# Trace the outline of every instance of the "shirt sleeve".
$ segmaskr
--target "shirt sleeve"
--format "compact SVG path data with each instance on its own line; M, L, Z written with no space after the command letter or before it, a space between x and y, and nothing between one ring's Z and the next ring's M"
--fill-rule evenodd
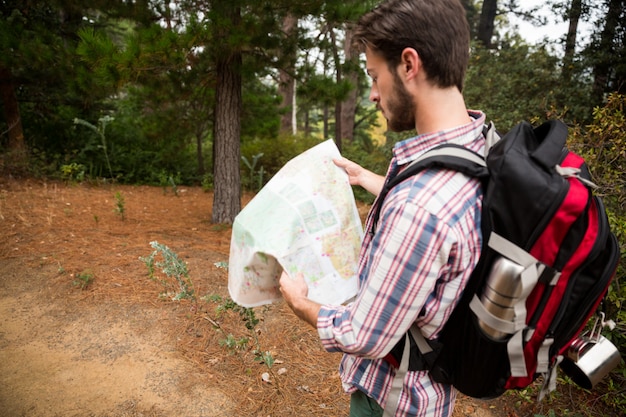
M428 298L432 297L438 280L446 274L450 257L458 240L449 226L435 215L422 207L411 202L399 203L397 195L392 200L386 201L379 228L370 245L366 265L361 272L362 287L356 300L348 306L323 306L318 316L317 329L324 347L328 352L340 351L370 358L384 357L417 319Z

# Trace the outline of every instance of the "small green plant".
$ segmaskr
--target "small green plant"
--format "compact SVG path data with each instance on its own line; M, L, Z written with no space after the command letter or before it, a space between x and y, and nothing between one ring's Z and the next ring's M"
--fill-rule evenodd
M75 275L75 279L72 283L74 286L79 288L82 290L86 289L89 285L93 282L94 276L92 273L86 272L82 272Z
M212 190L213 190L213 175L210 173L205 173L202 178L201 185L203 191L208 192Z
M98 127L82 119L76 118L74 120L74 124L78 125L82 125L92 130L97 134L101 141L101 146L103 150L107 166L111 179L114 179L108 153L106 137L105 133L107 124L113 121L115 119L110 116L104 116L98 119Z
M168 180L172 188L172 190L175 196L178 196L178 190L177 185L172 176L169 176Z
M114 211L117 215L121 217L122 220L125 220L125 200L123 195L118 191L115 195L115 207Z
M159 183L163 190L163 194L167 194L168 187L171 187L172 191L175 196L178 196L178 188L177 184L182 181L180 172L175 176L172 175L162 170L158 175Z
M155 280L155 258L157 254L155 250L151 254L145 257L140 257L139 259L145 264L148 269L148 275L151 280Z
M214 264L217 268L222 269L228 270L228 262L221 261L214 263Z
M248 167L249 171L249 177L246 182L247 187L251 190L255 190L256 185L256 191L261 190L263 182L264 170L262 165L257 172L256 167L260 158L263 156L263 153L258 153L252 157L252 160L250 161L244 156L241 157L244 164ZM255 178L258 181L255 185Z
M518 397L518 405L522 402L531 403L535 402L537 398L537 394L536 389L532 385L527 387L519 390L511 391L510 395L514 395Z
M178 292L172 296L172 300L177 300L186 299L195 300L195 298L193 286L186 263L179 258L177 254L168 247L155 241L149 243L154 251L146 257L138 258L147 266L149 273L149 277L156 280L155 272L158 267L165 276L160 282L166 288L165 292L160 295L164 297L171 295L172 279L175 281L178 287ZM160 254L163 261L156 261L156 258Z
M62 177L65 181L70 182L80 182L84 180L85 176L85 166L74 162L74 163L63 165L60 168Z
M232 334L228 334L225 339L221 339L219 342L219 345L228 349L231 355L240 350L244 350L248 347L249 339L246 337L235 338Z
M254 356L254 360L266 366L269 373L273 375L273 379L277 380L273 372L273 367L275 360L271 352L262 350L258 336L258 333L256 328L260 321L256 315L255 310L251 308L242 307L229 298L214 294L203 298L206 300L217 304L216 311L218 317L224 314L229 310L239 315L250 336L237 338L230 333L224 339L219 342L221 346L228 348L231 354L247 349L251 339L254 344L252 352ZM220 268L224 268L224 263L215 264ZM214 319L210 321L217 323ZM221 329L218 324L218 328Z

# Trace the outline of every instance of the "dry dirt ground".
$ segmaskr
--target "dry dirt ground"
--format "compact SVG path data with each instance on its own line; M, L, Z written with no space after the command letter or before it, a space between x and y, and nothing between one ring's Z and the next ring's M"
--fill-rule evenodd
M230 228L210 223L212 195L199 188L164 189L156 187L76 184L0 178L0 416L6 417L205 416L348 416L348 398L341 391L336 369L340 356L321 351L315 332L297 320L282 303L254 310L259 322L251 333L239 313L212 295L227 297L227 272L214 264L228 261ZM151 280L146 264L138 258L151 254L153 240L165 245L187 263L196 298L177 301L159 295L174 288L164 275ZM489 402L460 398L454 417L527 417L539 412L518 396L505 396ZM276 362L270 367L258 360L257 350L269 352ZM245 336L250 340L246 346L240 343ZM267 371L269 383L262 378Z

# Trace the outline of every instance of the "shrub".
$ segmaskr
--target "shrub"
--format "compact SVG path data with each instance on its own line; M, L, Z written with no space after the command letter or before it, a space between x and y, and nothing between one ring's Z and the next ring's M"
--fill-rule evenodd
M251 168L249 164L256 159L254 168L257 172L262 170L263 174L263 178L262 185L266 183L291 159L308 149L318 144L323 140L313 137L306 137L299 135L294 136L290 135L281 135L275 138L257 138L244 142L241 147L241 151L242 159L240 165L242 179L248 179L249 181L244 184L248 188L255 191L258 191L258 182L249 180Z
M626 351L626 311L623 307L626 292L624 288L626 281L626 203L626 119L624 113L626 96L613 94L608 97L606 105L594 109L592 122L583 128L575 126L571 129L569 139L571 148L584 157L589 167L593 180L600 188L595 192L602 197L608 213L611 228L619 240L621 249L621 258L613 284L609 290L605 307L608 318L615 320L618 325L608 336L621 352ZM622 364L620 378L624 379L626 369ZM611 400L612 396L608 396L606 400Z

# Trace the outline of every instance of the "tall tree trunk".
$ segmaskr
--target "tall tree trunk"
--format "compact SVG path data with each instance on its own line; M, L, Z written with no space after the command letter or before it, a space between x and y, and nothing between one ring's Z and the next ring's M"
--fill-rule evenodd
M359 64L358 60L359 56L358 52L352 46L352 28L347 28L345 32L344 47L344 53L346 64L345 76L353 87L348 94L347 98L342 102L341 117L341 132L340 136L346 144L352 143L354 136L354 129L358 95L359 79L359 75L358 70Z
M329 137L329 107L328 103L324 103L323 108L323 136L324 140L328 139Z
M562 72L564 81L570 81L573 68L572 67L574 60L578 25L582 11L582 0L571 0L570 6L568 14L569 25L565 43L565 49L563 61L563 70Z
M473 40L476 35L476 26L477 26L476 22L478 14L477 8L475 6L473 0L460 0L466 11L466 15L467 19L470 29L470 34Z
M618 27L624 0L609 0L607 12L603 29L600 38L600 42L596 52L596 62L593 67L593 77L592 98L594 106L603 103L604 95L609 84L609 79L612 67L612 61L615 53L614 46L616 42L615 36L617 27Z
M19 105L15 91L15 86L13 82L13 78L10 70L4 67L0 66L0 98L3 104L5 117L7 123L8 147L13 164L18 165L25 162L26 154L26 148L21 120Z
M307 108L305 111L304 129L304 133L305 137L309 138L311 134L310 119L310 110Z
M342 104L340 100L336 100L335 103L335 142L340 152L342 150L342 146L343 139L341 135L342 129L341 124L342 126Z
M491 41L494 33L494 23L497 12L497 0L484 0L479 21L477 39L487 48L492 48L493 46Z
M329 32L332 42L332 52L335 65L335 80L337 87L341 84L343 77L343 66L339 54L335 31L332 27ZM342 148L342 108L342 102L337 98L335 98L335 107L334 111L335 121L335 130L334 134L335 138L335 142L340 152Z
M203 152L203 146L202 146L204 134L204 130L196 132L196 150L197 154L198 174L201 179L205 173L205 168Z
M329 106L330 104L326 98L324 98L323 108L322 112L323 124L323 139L326 140L329 138L329 119L330 111ZM329 59L328 54L325 53L323 57L323 66L324 76L327 76L326 71L329 66Z
M214 124L214 195L212 219L213 223L232 224L236 216L241 211L240 150L241 116L242 102L242 76L241 72L242 60L242 54L240 50L234 49L223 49L216 55L216 68L217 78L215 95ZM239 7L227 12L227 18L231 20L230 30L235 31L240 27L241 18ZM227 35L222 34L223 45L227 44Z
M278 89L282 99L281 108L284 112L281 116L280 132L290 134L296 134L295 115L296 109L295 96L295 79L293 75L295 72L295 56L283 56L285 62L289 63L288 69L279 69L279 82ZM297 28L298 21L297 17L289 13L284 18L282 28L284 33L287 38L293 37Z

